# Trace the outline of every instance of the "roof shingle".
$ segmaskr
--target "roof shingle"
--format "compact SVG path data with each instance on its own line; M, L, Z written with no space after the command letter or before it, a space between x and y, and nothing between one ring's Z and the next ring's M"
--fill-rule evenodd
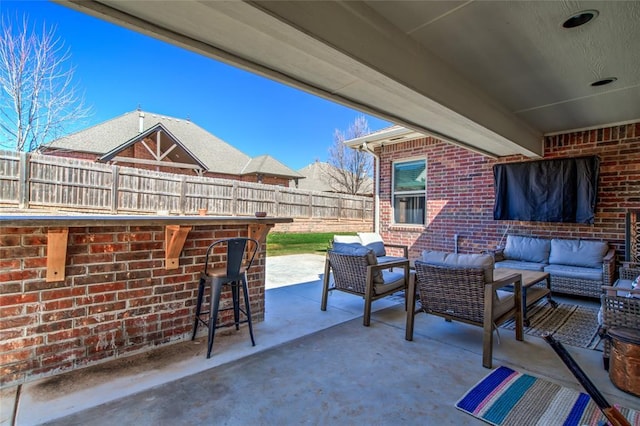
M190 121L136 110L86 129L53 141L46 148L89 153L94 153L100 156L112 151L144 132L160 124L170 132L198 161L206 166L207 170L212 172L239 175L254 173L295 178L301 178L300 174L271 157L267 156L261 156L254 159Z

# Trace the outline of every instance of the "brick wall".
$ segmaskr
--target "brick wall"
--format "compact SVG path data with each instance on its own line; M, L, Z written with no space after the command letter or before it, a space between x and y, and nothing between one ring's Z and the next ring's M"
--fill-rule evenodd
M601 162L595 223L591 225L493 220L494 191L492 166L497 163L524 161L529 159L518 156L495 160L432 138L425 138L383 147L377 151L381 158L381 232L386 241L410 245L412 257L417 257L424 249L454 251L454 233L459 235L459 251L463 253L477 252L497 246L509 225L508 234L535 236L549 238L555 237L606 240L616 249L618 260L624 259L624 231L626 210L640 208L640 122L631 124L546 137L544 143L544 158L562 158L592 155L599 155ZM427 226L400 226L392 224L391 185L392 161L411 158L427 158Z
M164 270L164 226L124 226L70 228L67 255L66 280L59 282L46 282L47 229L38 227L20 228L0 227L0 369L1 385L22 382L145 350L152 347L191 337L199 275L202 270L206 248L214 239L247 235L247 226L195 226L189 234L180 257L180 267L173 270ZM264 320L265 247L261 247L249 277L251 307L254 321ZM231 311L220 314L221 324L233 321ZM230 304L230 295L227 291L223 303ZM202 333L206 333L206 327L201 327Z
M303 219L296 218L293 222L276 224L272 232L300 233L317 232L373 232L373 222L370 220L365 221L361 220L347 220L343 219L339 220L319 218Z

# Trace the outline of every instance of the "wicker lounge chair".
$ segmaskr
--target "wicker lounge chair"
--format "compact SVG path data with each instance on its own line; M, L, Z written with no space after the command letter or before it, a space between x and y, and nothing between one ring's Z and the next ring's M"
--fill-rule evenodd
M405 289L405 308L407 290L409 279L409 259L404 259L378 264L374 252L364 247L354 250L350 249L351 253L343 253L335 249L336 243L334 249L328 250L326 255L321 310L326 312L329 292L335 290L342 291L364 297L364 309L363 326L370 326L371 306L373 301ZM333 285L331 285L330 275L333 275Z
M601 335L606 335L608 329L620 327L625 327L635 329L640 329L640 288L631 291L631 281L640 275L640 264L635 264L631 263L619 268L620 279L615 286L602 286L603 292L601 297L602 315L602 320ZM611 350L611 343L609 339L605 339L604 343L603 360L604 368L608 370Z
M443 317L448 321L455 320L482 327L484 331L483 340L483 367L492 368L493 331L498 325L515 316L516 324L516 340L523 341L522 294L521 274L512 274L498 281L487 281L487 273L483 268L433 265L416 260L415 264L416 274L415 280L411 280L408 292L409 308L407 312L406 340L413 341L414 315L419 311ZM510 284L514 284L514 292L497 290ZM420 308L415 310L415 292L419 292Z

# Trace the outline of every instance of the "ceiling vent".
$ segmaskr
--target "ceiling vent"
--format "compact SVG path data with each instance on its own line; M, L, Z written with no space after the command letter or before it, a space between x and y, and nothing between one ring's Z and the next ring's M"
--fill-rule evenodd
M584 25L594 19L598 16L598 11L594 10L584 10L586 11L579 12L573 15L567 19L563 22L562 26L567 29L574 28Z
M617 81L617 78L615 77L608 77L610 78L606 78L598 80L592 83L591 84L592 87L597 87L607 85Z

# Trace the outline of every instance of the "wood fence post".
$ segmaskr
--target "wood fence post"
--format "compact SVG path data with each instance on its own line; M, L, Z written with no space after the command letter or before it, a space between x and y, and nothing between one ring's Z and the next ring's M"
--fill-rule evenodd
M362 204L362 221L365 221L366 216L367 208L368 203L366 199L362 199L364 200L361 200Z
M280 187L276 187L275 191L274 202L275 212L275 216L278 217L280 216L280 207L279 209L280 204L280 200L282 196L281 192Z
M30 169L29 164L30 156L25 152L20 152L19 157L19 175L18 192L19 208L24 209L29 209L29 187L28 189Z
M186 176L182 175L180 179L180 202L179 200L180 207L179 209L181 214L185 214L186 212Z
M111 212L115 214L118 210L119 190L119 166L115 165L112 165L112 177L111 200Z
M309 218L313 218L313 212L314 211L313 204L313 194L311 193L308 194L309 198Z
M232 216L237 216L237 205L238 205L237 201L238 185L237 181L234 181L232 187L232 210Z
M339 196L338 197L338 201L337 216L337 220L341 222L342 216L343 205L342 201L343 199L341 195Z

